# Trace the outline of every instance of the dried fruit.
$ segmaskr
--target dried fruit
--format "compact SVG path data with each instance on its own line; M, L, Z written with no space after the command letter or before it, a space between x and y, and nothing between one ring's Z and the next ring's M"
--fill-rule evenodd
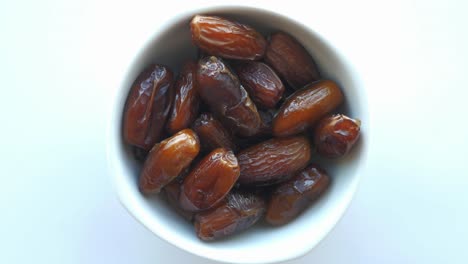
M202 99L206 103L217 112L224 113L225 109L231 108L239 104L242 98L242 93L240 89L240 83L237 77L231 71L222 59L212 56L201 58L198 63L197 80L199 89L199 93Z
M281 77L291 86L296 89L302 88L303 86L320 79L320 76L314 61L310 55L300 43L290 35L282 32L279 32L271 35L269 44L268 44L265 55L265 62L272 67L276 72Z
M229 133L218 120L217 120L209 113L204 113L193 123L193 130L196 132L200 139L202 148L206 151L211 151L217 148L223 148L235 151L236 147L233 143L231 137Z
M273 135L280 137L294 135L304 131L311 126L322 117L330 112L338 106L343 100L343 95L340 89L335 82L328 80L323 80L311 84L296 92L286 99L286 100L282 105L273 122Z
M279 77L276 74L269 66L261 62L250 61L234 63L234 67L241 83L248 93L251 98L259 107L268 108L274 108L283 95L285 88Z
M254 225L264 214L266 210L266 204L262 196L256 194L237 191L229 193L221 205L208 211L203 212L196 214L194 221L195 229L198 237L203 240L214 240L240 232Z
M280 225L288 223L295 218L314 201L321 196L330 184L330 177L322 170L314 165L312 165L299 173L289 180L280 184L275 190L273 190L266 215L266 221L273 225Z
M266 44L266 40L262 35L252 28L246 25L220 17L214 16L208 16L196 15L191 21L190 25L193 43L209 54L231 59L255 60L262 58L265 52Z
M294 175L298 171L306 167L311 157L311 150L310 143L306 137L300 136L288 138L275 138L261 143L244 150L238 154L238 158L241 174L238 181L242 184L267 185L283 181Z
M251 100L245 90L240 84L238 78L234 75L223 61L216 57L213 56L204 58L199 61L197 78L200 96L204 102L208 104L213 112L230 128L236 133L242 136L251 136L257 133L261 124L261 120L256 107Z
M315 136L314 140L319 154L331 158L335 158L343 156L349 152L349 151L354 145L358 139L360 134L360 121L358 120L352 119L342 114L337 114L322 118L315 129Z
M167 123L167 130L171 135L185 128L188 128L197 117L199 109L199 98L196 85L196 75L197 65L192 61L185 62L185 64L174 86L175 96Z
M161 189L179 175L185 168L189 166L193 159L198 155L200 147L199 140L196 134L190 129L184 129L171 137L154 146L151 150L143 166L140 178L140 189L144 194L159 193Z
M192 221L194 214L194 213L183 210L180 206L179 201L179 197L181 188L181 184L177 180L173 180L163 188L163 190L166 196L166 198L168 202L176 211L178 213L184 218L189 221Z
M161 65L151 65L142 72L137 78L132 85L127 99L123 116L123 131L124 139L127 143L141 148L148 151L160 140L162 131L165 124L172 101L173 93L172 89L173 75L169 69Z
M238 178L240 173L238 162L232 151L220 148L213 151L204 158L201 162L196 165L185 179L182 185L179 201L183 209L192 212L204 210L208 209L214 206L224 198L234 185Z

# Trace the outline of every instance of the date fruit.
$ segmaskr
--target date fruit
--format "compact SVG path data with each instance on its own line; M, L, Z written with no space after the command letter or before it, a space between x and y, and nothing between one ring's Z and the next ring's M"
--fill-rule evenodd
M169 118L167 122L167 132L171 135L181 130L189 127L197 117L199 109L199 104L200 100L198 94L196 84L196 75L197 65L192 61L187 61L183 67L174 87L175 93L174 103L172 104L172 108L169 114Z
M209 16L197 15L190 21L190 26L192 37L194 44L207 53L211 55L221 56L221 57L230 59L255 60L262 58L265 52L266 46L266 40L261 34L249 26L223 18L215 16Z
M286 138L277 138L271 139L241 151L238 155L238 158L241 174L239 178L239 183L249 185L267 185L283 181L291 177L300 170L306 167L311 157L311 149L309 140L305 137L301 136Z
M328 116L320 120L315 130L315 135L314 140L318 153L323 156L330 158L336 158L341 157L348 153L349 151L354 145L358 139L360 134L360 120L353 119L341 114Z
M265 62L269 65L291 86L296 89L302 88L305 85L320 79L320 76L313 59L303 46L295 39L291 36L283 32L279 32L271 35L269 44L268 44L265 55Z
M232 141L231 137L229 133L218 120L217 120L209 113L202 113L198 119L196 119L193 125L193 129L199 137L201 144L203 150L207 151L211 151L217 148L223 148L234 151L236 150L236 147Z
M209 209L219 203L228 193L234 185L238 178L240 173L239 165L237 160L232 151L220 148L213 151L205 157L204 157L202 161L196 165L185 179L183 183L179 199L182 209L193 212Z
M314 201L321 196L330 184L330 177L322 170L314 165L312 165L299 173L289 180L282 183L273 190L268 206L266 217L267 222L273 225L282 225L289 222L295 218Z
M204 212L201 212L195 215L194 223L197 236L201 239L206 241L218 239L240 232L254 225L264 214L266 210L266 204L263 198L259 195L252 193L237 191L229 193L222 203L222 204L217 207Z
M234 68L238 76L241 83L257 106L264 108L274 108L283 95L285 88L279 77L276 74L269 66L261 62L249 61L234 63Z
M340 89L335 82L328 80L323 80L311 84L296 92L286 99L280 108L273 122L273 134L278 137L288 136L298 134L304 131L311 126L322 117L330 112L338 106L343 100L343 95Z
M145 194L159 193L162 188L178 176L193 160L198 155L200 148L200 144L197 135L190 129L184 129L171 137L155 145L151 150L143 166L140 178L140 190Z
M141 148L148 151L160 140L172 101L173 95L172 87L173 85L173 74L167 67L155 64L148 67L139 75L132 85L126 103L123 118L123 133L124 139L127 143Z
M217 117L221 118L221 122L225 123L230 128L240 135L245 137L254 135L259 131L261 123L261 119L255 105L251 100L245 90L240 84L238 79L221 59L213 56L209 56L200 60L198 65L197 80L201 99L207 104Z

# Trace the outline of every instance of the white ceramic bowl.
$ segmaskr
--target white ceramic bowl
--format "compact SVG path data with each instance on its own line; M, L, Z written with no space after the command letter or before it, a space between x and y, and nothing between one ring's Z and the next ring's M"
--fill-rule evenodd
M128 70L114 99L108 129L108 157L110 172L121 202L135 218L155 234L170 243L184 250L203 257L224 262L241 263L266 263L283 261L304 255L320 242L335 225L348 206L357 187L360 173L365 163L369 133L368 106L364 89L350 63L329 43L311 29L279 14L259 9L239 7L218 8L189 11L179 15L157 29L155 35L142 45L141 52L136 54L132 64L128 65ZM314 57L323 76L337 81L341 85L347 100L342 110L351 116L362 119L362 136L360 142L347 157L333 162L318 160L333 178L331 188L322 198L292 222L282 227L270 227L265 224L258 224L253 228L231 238L209 243L200 241L195 234L193 226L183 219L158 196L146 197L139 192L137 184L139 168L124 145L121 137L122 114L127 94L132 83L140 71L152 62L169 65L176 73L184 60L189 57L195 58L196 50L190 42L189 22L192 16L199 13L220 15L233 18L251 25L266 35L271 31L282 30L296 37Z

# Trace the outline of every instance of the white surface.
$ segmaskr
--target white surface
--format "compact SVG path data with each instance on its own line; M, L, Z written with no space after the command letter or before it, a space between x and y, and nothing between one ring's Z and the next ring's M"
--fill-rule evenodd
M123 4L108 2L77 1L73 2L49 1L25 3L18 1L2 2L0 6L0 66L1 86L0 189L0 263L213 263L179 250L158 239L133 219L117 201L106 170L105 143L105 129L109 99L106 95L113 89L106 81L110 75L122 74L122 67L135 51L141 39L151 34L153 28L185 6L195 6L201 3L175 3L162 7L154 1ZM467 169L468 129L466 114L468 51L466 1L403 1L389 4L355 1L317 1L304 6L288 1L284 5L264 4L277 11L297 17L340 45L364 75L370 103L372 140L367 171L362 176L358 193L344 217L327 238L305 257L287 263L467 263L468 252L465 248L468 235L468 174Z

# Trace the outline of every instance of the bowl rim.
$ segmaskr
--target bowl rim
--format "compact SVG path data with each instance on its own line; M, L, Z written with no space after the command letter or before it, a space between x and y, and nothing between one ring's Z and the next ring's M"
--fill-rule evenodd
M237 10L245 10L251 12L259 12L280 18L289 21L298 26L305 29L322 41L334 52L347 71L352 71L353 83L357 83L362 87L360 90L360 102L364 105L366 120L370 121L370 106L366 88L359 73L354 70L356 69L346 56L322 34L312 29L301 21L267 8L261 8L248 5L232 5L219 4L206 7L192 8L178 12L173 16L157 27L148 35L146 35L142 44L137 46L136 52L125 67L123 75L118 79L117 88L111 89L112 93L110 106L106 116L110 117L106 127L106 146L107 170L111 178L111 182L117 194L119 201L131 216L159 238L180 249L200 257L225 263L273 263L291 260L299 258L307 254L326 238L330 232L335 228L337 224L343 217L357 193L361 177L358 175L352 183L350 195L343 207L339 216L335 218L328 229L319 238L315 239L315 243L309 243L296 253L273 258L265 258L260 262L256 262L239 260L234 257L224 258L217 254L209 255L210 252L193 250L191 247L183 246L172 239L171 235L166 232L161 228L156 230L149 225L148 221L144 220L145 213L143 208L137 204L138 202L127 194L125 185L120 179L120 174L115 172L117 158L114 157L117 150L116 141L122 136L116 130L116 123L120 123L121 117L121 106L119 103L122 95L121 91L123 83L127 80L129 74L136 62L151 45L156 37L176 23L181 21L196 14L219 13ZM371 140L369 128L370 124L364 124L366 143L362 145L360 163L356 169L356 173L366 170L367 166L369 147Z

